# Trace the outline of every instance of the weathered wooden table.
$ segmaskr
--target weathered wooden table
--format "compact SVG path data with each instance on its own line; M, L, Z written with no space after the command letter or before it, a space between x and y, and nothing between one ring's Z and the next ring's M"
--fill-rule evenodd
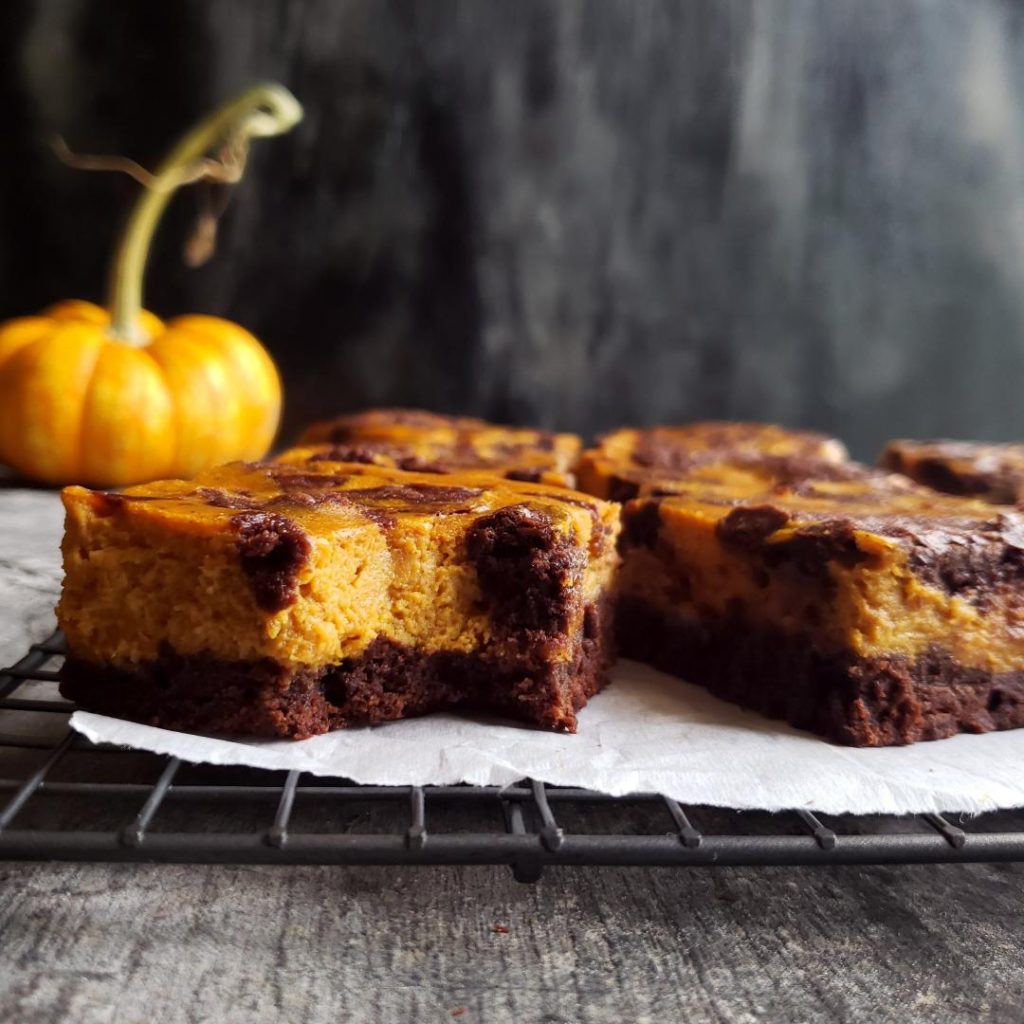
M1024 865L988 865L783 869L550 869L537 886L514 883L507 868L318 868L0 863L0 1020L15 1022L218 1022L472 1022L927 1021L1024 1020ZM28 643L49 633L59 581L60 509L53 493L0 488L0 664L10 663ZM1024 828L1024 814L1006 814L1005 828Z

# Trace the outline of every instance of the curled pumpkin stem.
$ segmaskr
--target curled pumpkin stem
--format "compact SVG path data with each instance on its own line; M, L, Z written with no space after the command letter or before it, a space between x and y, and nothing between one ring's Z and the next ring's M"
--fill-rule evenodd
M52 147L57 158L67 166L80 170L124 173L144 187L156 190L172 191L179 187L204 182L227 186L235 184L243 177L248 156L248 140L237 140L222 147L216 158L202 158L190 168L182 168L180 172L160 182L155 174L130 158L118 155L77 154L68 147L64 139L58 135L52 138ZM215 253L219 220L226 208L228 194L225 189L224 196L215 203L208 193L204 193L203 206L184 244L183 257L186 264L193 268L200 266L209 260Z
M150 179L130 215L117 247L111 270L109 300L111 318L110 333L114 338L128 344L142 345L148 341L138 327L138 315L142 307L143 276L153 234L171 195L206 163L220 166L219 179L224 183L240 180L244 170L249 141L286 133L302 119L302 108L293 95L282 86L271 83L256 86L218 108L201 121L180 140L152 175L135 165ZM219 152L217 160L209 161L206 154L215 149Z
M160 181L155 174L130 158L119 155L78 154L71 150L61 135L55 135L51 142L52 149L59 160L67 166L79 170L124 173L144 187L156 190L173 191L179 187L205 181L228 185L237 183L243 177L248 151L248 142L230 149L226 146L216 158L203 158L189 168L182 168L179 174Z

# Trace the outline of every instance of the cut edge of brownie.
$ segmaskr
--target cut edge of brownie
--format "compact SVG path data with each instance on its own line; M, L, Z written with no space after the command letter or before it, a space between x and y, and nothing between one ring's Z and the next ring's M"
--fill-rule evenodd
M611 598L607 595L585 609L583 630L570 660L537 665L535 661L450 651L425 652L378 636L362 654L333 666L293 671L272 660L230 662L203 655L182 656L166 649L157 659L128 668L103 667L70 655L61 669L60 693L83 709L171 730L216 734L303 739L348 726L370 725L447 710L499 715L556 731L576 732L576 712L608 682L608 671L614 659L614 630Z
M718 697L849 746L888 746L945 738L962 732L981 733L1024 726L1024 670L997 673L960 664L947 652L930 647L915 658L895 656L859 657L851 651L826 654L814 650L809 638L723 618L691 620L672 615L636 597L623 597L618 604L616 616L620 655L644 662L704 688Z

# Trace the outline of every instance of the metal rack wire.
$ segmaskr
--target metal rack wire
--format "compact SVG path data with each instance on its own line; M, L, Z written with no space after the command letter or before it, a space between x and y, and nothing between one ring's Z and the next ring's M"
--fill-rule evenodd
M614 798L582 789L550 787L531 779L512 786L374 787L257 769L214 769L185 765L177 759L93 745L67 728L72 706L55 692L63 639L55 633L0 675L0 859L222 863L431 865L450 864L507 864L520 881L536 881L547 865L709 866L1024 861L1024 815L1010 813L973 819L969 831L940 816L823 819L805 809L772 815L687 807L653 793Z

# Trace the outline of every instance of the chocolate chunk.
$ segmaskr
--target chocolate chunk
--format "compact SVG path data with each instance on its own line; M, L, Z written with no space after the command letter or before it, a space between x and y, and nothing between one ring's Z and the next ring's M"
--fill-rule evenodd
M554 634L563 633L567 630L585 564L584 554L570 540L557 534L548 515L526 505L514 505L480 518L467 534L467 555L476 567L482 595L490 607L494 621L511 631L526 630Z
M622 530L619 537L618 546L620 553L624 553L631 548L644 548L653 549L656 544L661 523L660 510L660 501L641 500L627 503L622 509Z
M761 548L767 538L789 522L789 514L780 507L766 505L742 505L735 508L716 524L716 535L723 545L746 550L756 550Z
M278 612L294 603L297 597L296 576L307 563L311 549L308 537L299 526L281 514L263 511L244 511L232 518L231 522L237 533L236 544L243 568L258 607L270 612Z

